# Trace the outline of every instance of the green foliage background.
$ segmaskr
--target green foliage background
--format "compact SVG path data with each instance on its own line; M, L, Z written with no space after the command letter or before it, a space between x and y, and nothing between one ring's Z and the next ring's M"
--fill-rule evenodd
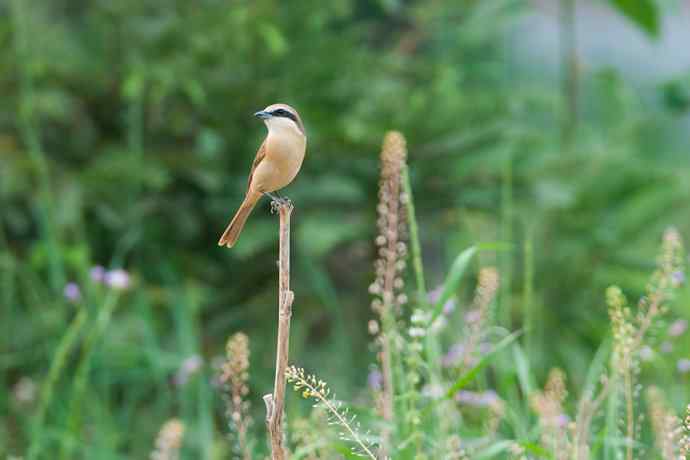
M186 458L213 458L224 453L222 405L210 382L212 357L222 354L226 337L241 329L251 337L254 410L261 419L260 395L271 388L275 330L277 222L265 202L255 210L236 249L218 249L216 240L243 196L249 164L266 130L250 114L270 103L283 100L300 109L309 137L308 156L299 178L285 192L294 201L293 286L296 296L291 357L308 369L316 369L344 397L356 398L365 391L368 366L374 360L365 326L371 315L367 287L373 278L378 153L384 132L396 128L407 136L412 184L429 282L439 283L454 257L471 243L505 241L511 250L480 256L479 265L499 264L502 280L498 321L514 328L529 326L528 352L539 382L554 365L564 367L575 389L582 385L589 360L609 329L602 293L614 281L633 296L643 291L663 229L672 224L690 236L690 157L687 128L690 69L663 84L632 85L630 77L614 69L578 70L578 120L569 117L563 86L546 76L529 79L509 43L510 26L535 5L517 0L473 1L336 0L332 1L17 0L0 2L0 386L0 455L25 454L38 401L28 408L13 402L11 389L24 375L42 383L55 360L58 345L81 311L85 311L75 348L65 359L46 413L43 448L59 447L60 458L144 458L162 422L179 414L192 430L185 443ZM659 9L654 2L612 1L651 41L678 4ZM94 264L126 268L133 276L133 287L116 298L89 283L87 270ZM676 374L674 354L645 371L671 383L669 396L678 408L688 398L687 377ZM200 353L208 365L185 387L172 386L171 377L186 357ZM85 298L79 308L62 298L67 281L79 281ZM680 316L689 316L687 288L678 302ZM293 400L291 411L306 410ZM112 316L100 314L111 304Z

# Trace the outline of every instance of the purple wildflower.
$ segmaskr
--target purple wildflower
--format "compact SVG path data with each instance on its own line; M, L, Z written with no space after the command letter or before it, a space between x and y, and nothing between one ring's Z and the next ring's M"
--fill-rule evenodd
M677 337L683 335L687 329L688 325L688 321L684 319L680 319L675 321L669 326L668 331L668 335L672 337Z
M480 355L485 355L489 353L493 348L492 344L487 342L480 342L478 346L478 351Z
M474 309L469 311L464 315L464 319L466 323L476 323L481 320L482 312L478 309Z
M465 351L465 345L462 343L457 343L452 345L446 354L442 357L441 362L443 367L452 367L458 365L461 361L464 355Z
M555 421L556 421L557 426L561 428L567 427L570 421L570 419L567 414L562 413L557 416Z
M105 279L106 271L104 267L100 265L96 265L91 268L89 274L90 272L90 277L93 282L99 283L103 283Z
M663 353L670 353L673 351L673 347L672 343L668 341L664 341L661 345L660 348Z
M654 355L652 348L648 346L644 346L639 350L640 357L642 361L651 361L653 358L653 353Z
M678 360L677 365L677 370L681 373L685 373L683 374L690 372L690 359L684 359L686 358Z
M465 405L477 407L491 407L495 405L499 402L499 398L495 391L491 390L488 390L484 392L476 392L461 390L455 396L455 400Z
M188 357L183 361L173 378L173 383L178 386L182 386L186 384L191 376L199 370L203 364L203 360L200 355L195 354Z
M449 315L456 309L456 302L454 299L450 299L444 303L442 311L444 315L448 316Z
M678 270L678 271L673 272L671 275L671 280L674 287L677 287L682 285L685 281L685 275L683 271Z
M118 289L123 290L128 288L130 284L130 278L129 273L122 269L115 269L110 271L106 272L104 280L106 285L114 289Z
M430 303L435 304L439 300L443 290L442 286L438 286L432 290L428 292L427 296Z
M63 292L64 297L71 302L78 302L81 298L81 292L79 287L75 282L70 282L65 285Z
M367 380L369 388L373 391L377 391L377 392L382 390L383 382L383 376L381 372L377 369L372 369L369 374Z
M428 300L432 305L439 301L443 291L443 286L438 286L428 293ZM456 308L456 301L451 298L444 303L442 313L447 316L451 314Z

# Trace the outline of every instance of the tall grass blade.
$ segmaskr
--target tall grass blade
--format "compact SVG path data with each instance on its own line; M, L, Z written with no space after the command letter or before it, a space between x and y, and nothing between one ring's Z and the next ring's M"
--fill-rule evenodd
M402 184L403 190L407 198L406 205L408 223L410 235L410 241L413 265L416 283L418 300L420 302L426 302L426 297L427 291L424 273L420 241L413 196L409 175L409 168L406 164L402 171Z
M27 456L27 460L32 460L38 457L41 451L43 436L43 432L46 412L50 406L54 396L54 388L65 366L67 358L72 351L80 335L87 318L87 311L83 307L76 315L65 333L61 339L51 363L48 375L40 390L39 402L32 426L31 444Z
M523 396L529 396L535 389L535 385L533 377L530 372L530 364L528 356L519 344L514 344L513 349L513 357L517 370L518 379Z
M455 259L447 276L443 284L442 292L434 308L431 323L442 313L444 304L453 296L473 257L474 257L478 250L477 246L470 246L470 247L461 252Z
M522 331L516 331L505 337L478 361L476 365L471 368L457 379L455 383L450 387L446 394L446 397L451 398L459 391L471 383L482 370L489 365L498 353L513 343L522 333Z

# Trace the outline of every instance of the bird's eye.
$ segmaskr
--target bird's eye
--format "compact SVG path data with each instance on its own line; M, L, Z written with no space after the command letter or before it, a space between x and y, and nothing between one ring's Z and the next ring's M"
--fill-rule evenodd
M283 109L278 109L274 111L274 113L275 115L282 116L286 115L286 111Z

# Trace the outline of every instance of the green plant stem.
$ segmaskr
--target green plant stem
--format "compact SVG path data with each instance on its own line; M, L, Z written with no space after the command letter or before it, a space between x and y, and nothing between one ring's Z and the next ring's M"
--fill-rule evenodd
M75 375L69 409L67 417L69 433L70 436L64 439L61 446L59 459L68 460L74 457L75 437L80 425L81 408L88 381L88 378L91 367L91 359L98 342L105 333L115 308L119 297L117 291L111 291L107 296L95 319L95 323L85 339L80 362Z
M511 145L505 153L502 171L501 204L501 236L504 242L512 243L513 233L512 223L513 213L513 169L512 165L513 151ZM501 255L501 271L502 281L500 284L500 296L498 320L499 325L511 331L512 309L511 293L512 281L513 259L512 251L507 251Z
M630 367L633 363L629 363L629 358L625 360L628 361L625 365L626 370L624 376L624 391L626 403L626 426L627 430L626 435L626 460L633 460L633 447L635 431L634 420L633 380L632 373Z
M619 409L619 385L617 373L612 373L610 377L611 379L610 385L611 391L608 396L605 424L605 435L603 439L604 445L604 460L611 460L619 458L618 451L618 445L614 440L618 439L618 424L617 424Z
M134 154L134 161L139 167L143 167L145 108L145 95L144 93L145 83L143 76L141 85L137 85L137 89L130 94L128 99L127 124L127 142L128 150ZM131 192L131 198L132 202L136 202L141 192L143 179L140 175ZM132 206L130 211L135 214L130 216L135 226L141 225L139 221L141 217L136 206ZM140 65L133 65L134 72L139 71Z
M417 303L430 314L430 322L433 315L433 305L429 302L424 272L424 267L414 202L414 197L409 174L409 168L406 164L402 171L402 187L407 198L406 205L408 225L410 234L410 242L412 259L417 291ZM428 329L424 341L424 345L429 373L430 383L434 386L439 386L441 382L441 374L440 361L441 349L437 334ZM440 421L440 413L436 410L434 416L430 423L437 425ZM430 430L433 437L439 431L434 428Z
M419 235L414 203L413 194L409 174L409 167L405 165L402 171L402 182L403 190L407 198L406 206L408 223L410 235L410 239L412 258L416 282L418 301L428 305L427 296L427 290L425 280L422 255Z
M50 406L54 396L54 388L64 368L67 357L72 351L75 345L88 316L86 309L82 307L74 318L60 342L51 363L47 378L42 385L40 393L38 407L32 425L33 426L29 451L26 457L30 460L37 458L41 451L42 435L46 411Z
M309 389L309 393L313 397L317 398L336 419L339 425L347 431L350 437L369 458L376 460L376 456L371 451L367 445L347 420L326 396L314 386L310 384L308 380L296 376L295 380L305 387Z
M537 340L537 319L539 316L534 303L534 255L533 232L532 228L528 226L523 245L523 300L522 298L524 320L525 342L528 355L533 363L539 363L539 350Z
M66 279L58 247L54 225L52 196L48 168L40 138L38 125L34 112L34 92L32 78L27 65L30 61L30 57L28 42L28 35L25 30L25 23L27 11L25 7L27 2L23 0L11 0L10 7L14 32L14 50L17 61L17 65L19 84L19 102L18 121L21 137L27 148L28 156L37 172L38 182L38 198L37 202L39 230L41 235L41 241L45 241L47 249L50 278L50 286L54 292L60 292L64 285Z
M2 216L0 214L0 247L2 250L0 253L0 300L2 308L3 322L3 350L12 350L12 331L14 315L13 316L15 288L13 282L15 275L15 267L17 263L9 249L9 245L4 230Z
M188 423L193 423L198 427L197 434L199 452L194 456L200 460L208 460L212 458L213 435L212 418L209 383L206 379L200 378L192 381L179 391L180 405L179 416ZM167 281L177 293L174 308L174 326L177 337L177 348L185 356L201 355L199 333L199 306L197 297L193 295L193 288L181 289L174 288L184 283L170 274Z

